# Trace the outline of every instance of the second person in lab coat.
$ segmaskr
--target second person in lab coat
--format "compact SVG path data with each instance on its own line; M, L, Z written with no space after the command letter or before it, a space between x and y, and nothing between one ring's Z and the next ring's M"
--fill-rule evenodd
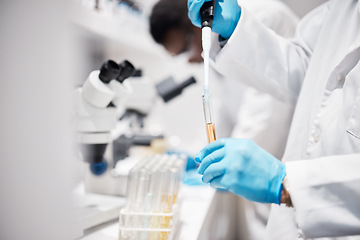
M280 99L293 103L296 107L284 156L281 162L248 139L220 139L208 145L198 154L197 159L201 163L199 171L203 176L204 182L209 182L213 187L227 190L253 201L268 203L286 203L290 208L274 205L268 224L268 239L286 239L330 237L347 237L360 234L360 83L360 4L358 0L332 0L315 9L303 18L299 24L296 39L287 40L260 24L253 14L234 0L216 1L213 30L221 36L213 48L216 52L213 57L217 70L226 76L234 78L244 75L249 77L239 79ZM188 0L189 17L195 25L199 26L199 10L204 0Z

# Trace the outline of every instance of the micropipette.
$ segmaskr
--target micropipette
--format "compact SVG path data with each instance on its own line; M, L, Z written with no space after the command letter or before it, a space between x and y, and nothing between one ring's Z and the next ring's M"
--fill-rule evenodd
M209 58L211 42L211 31L214 14L215 0L213 0L204 3L200 10L201 23L202 33L202 42L204 61L204 87L203 104L206 126L206 130L209 143L216 140L215 129L214 123L212 122L211 111L210 93L209 80Z

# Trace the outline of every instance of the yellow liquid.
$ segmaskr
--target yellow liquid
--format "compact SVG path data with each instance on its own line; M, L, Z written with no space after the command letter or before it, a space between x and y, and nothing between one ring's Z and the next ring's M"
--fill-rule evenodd
M154 216L152 217L151 228L155 229L159 228L161 220L161 217L159 216ZM159 233L157 232L150 232L149 240L158 240L159 238ZM153 213L160 213L157 211L155 212Z
M172 223L172 216L163 216L162 219L161 224L161 228L170 228ZM166 204L165 208L163 212L165 213L169 213L173 210L171 209L172 207L173 197L172 195L168 195L166 199ZM168 240L170 236L169 232L161 232L160 235L159 240Z
M208 141L208 143L210 143L216 140L215 127L213 123L207 123L206 125L206 129Z
M177 200L177 194L174 194L173 197L173 204L176 204Z

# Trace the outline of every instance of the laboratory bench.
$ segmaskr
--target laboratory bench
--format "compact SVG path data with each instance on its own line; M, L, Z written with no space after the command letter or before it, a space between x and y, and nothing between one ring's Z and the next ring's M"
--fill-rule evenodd
M228 211L224 211L225 199L227 195L226 193L218 192L206 185L198 186L193 186L183 185L181 190L182 194L181 207L179 211L179 223L177 228L176 228L174 240L192 240L215 239L235 239L230 236L234 231L229 223L232 220L227 217L230 212L235 212L231 209L228 209ZM119 239L119 218L115 217L113 220L100 224L84 230L83 236L77 239L84 240L115 240ZM125 202L125 198L120 198L123 205ZM224 221L225 214L227 219Z

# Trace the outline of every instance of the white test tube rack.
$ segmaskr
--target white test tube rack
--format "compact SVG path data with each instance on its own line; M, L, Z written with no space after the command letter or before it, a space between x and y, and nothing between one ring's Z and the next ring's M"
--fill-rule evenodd
M181 195L176 187L180 187L180 182L177 182L175 176L172 186L171 198L167 200L168 207L163 207L157 211L144 208L135 210L130 207L125 207L120 211L119 224L119 240L173 240L179 227L179 211L181 204ZM161 161L160 166L165 165L162 167L169 167L170 157L174 160L174 156L166 155L166 154L161 157L167 161ZM180 170L184 168L184 163L172 165L172 167L176 167ZM158 155L156 159L160 159ZM156 158L152 158L153 161ZM177 161L175 160L173 164ZM175 157L175 159L179 159ZM178 181L182 180L178 179Z
M119 240L128 239L133 239L132 237L139 233L147 233L148 236L151 233L159 233L155 235L160 237L155 238L155 239L170 240L175 240L176 232L179 228L179 216L180 200L179 203L173 205L172 212L168 213L158 213L130 212L125 209L120 210L119 233ZM172 220L170 220L168 228L153 228L150 226L141 227L143 226L131 227L125 226L124 220L129 217L137 217L153 219L158 217L160 222L165 216ZM166 233L166 237L161 237L160 233ZM149 237L146 239L152 239L154 238ZM126 235L128 237L122 237Z

